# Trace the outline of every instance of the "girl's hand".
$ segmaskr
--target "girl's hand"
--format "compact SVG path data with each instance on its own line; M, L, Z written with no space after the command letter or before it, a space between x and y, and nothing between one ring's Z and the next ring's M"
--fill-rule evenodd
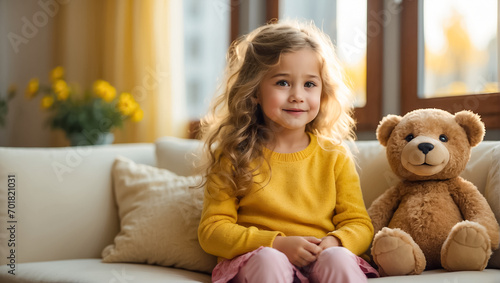
M341 246L342 246L341 242L340 241L337 237L329 235L331 236L322 237L320 245L318 246L323 250L324 250L330 247Z
M322 250L318 245L321 243L321 240L314 237L309 237L291 236L289 237L277 236L273 243L273 248L274 248L284 253L292 264L298 267L306 266L315 261Z

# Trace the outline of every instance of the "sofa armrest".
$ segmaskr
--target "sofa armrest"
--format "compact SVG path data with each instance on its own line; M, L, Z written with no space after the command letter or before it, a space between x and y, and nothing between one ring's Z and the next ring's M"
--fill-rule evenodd
M0 210L0 242L1 266L10 261L7 257L14 255L16 263L80 258L92 258L99 257L103 248L112 242L114 237L119 230L119 222L111 184L111 167L116 156L122 155L140 163L155 165L154 144L124 144L122 145L55 148L12 148L0 147L0 182L2 188L0 192L0 207L5 208Z

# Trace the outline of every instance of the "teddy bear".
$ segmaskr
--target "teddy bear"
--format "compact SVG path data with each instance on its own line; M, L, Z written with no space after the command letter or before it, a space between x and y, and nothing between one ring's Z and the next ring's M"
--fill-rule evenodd
M428 269L444 268L449 271L472 270L483 270L486 266L492 251L499 247L499 225L489 205L475 185L459 176L464 169L470 157L471 148L479 144L482 140L485 133L485 127L479 116L470 111L461 111L453 115L443 110L435 109L419 109L408 113L402 117L397 115L388 115L382 119L376 131L377 138L382 145L386 147L386 155L391 168L400 179L398 183L386 191L375 200L368 210L376 233L372 243L371 255L382 276L419 274Z

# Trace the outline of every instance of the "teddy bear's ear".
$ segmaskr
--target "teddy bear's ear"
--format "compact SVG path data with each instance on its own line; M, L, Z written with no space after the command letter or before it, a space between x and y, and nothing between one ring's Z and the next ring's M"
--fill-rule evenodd
M464 129L467 135L470 146L473 147L480 143L483 139L485 132L485 127L479 116L479 115L467 110L456 112L455 117L456 122Z
M401 121L402 117L397 115L388 115L382 119L377 128L376 133L377 138L382 145L385 146L387 145L387 142L392 132L397 125Z

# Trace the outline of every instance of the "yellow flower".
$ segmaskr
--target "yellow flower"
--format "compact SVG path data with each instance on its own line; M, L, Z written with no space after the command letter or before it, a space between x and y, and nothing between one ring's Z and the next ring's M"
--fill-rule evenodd
M45 96L44 96L41 101L41 107L42 109L46 109L50 108L53 104L54 103L54 99L53 96L49 95Z
M93 91L99 96L104 92L109 85L109 83L103 80L96 80L93 84Z
M93 85L93 89L96 95L101 98L105 101L107 102L111 102L116 96L116 89L111 85L107 82L103 80L96 80Z
M112 86L110 84L109 88L107 88L102 97L103 100L107 102L111 102L116 96L116 89Z
M142 120L144 115L144 113L143 111L140 107L136 109L134 113L132 113L131 117L131 121L136 122L138 122Z
M57 94L57 100L62 101L68 100L67 99L69 95L69 91L67 90L63 90L65 91L62 91L58 93Z
M125 116L128 116L132 114L139 106L133 97L130 93L125 93L124 91L119 97L119 99L117 105L118 110Z
M32 78L29 82L26 91L26 97L28 98L32 98L35 96L39 89L39 79L37 78Z
M55 67L50 73L50 79L53 83L57 81L58 80L62 79L64 76L65 71L63 67L59 66Z
M58 79L53 83L52 87L57 96L57 100L63 101L67 99L69 95L69 88L67 84L64 80L60 79Z

